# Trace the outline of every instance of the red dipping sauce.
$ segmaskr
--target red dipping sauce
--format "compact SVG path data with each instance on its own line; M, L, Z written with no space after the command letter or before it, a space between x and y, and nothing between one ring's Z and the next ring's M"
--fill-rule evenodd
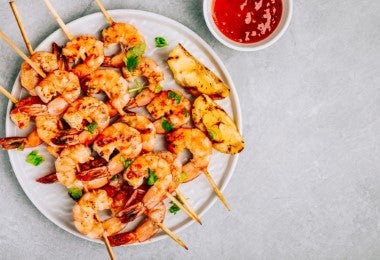
M235 42L244 43L252 43L260 41L268 37L277 27L281 19L283 6L281 0L214 0L213 7L213 20L220 31L227 37Z

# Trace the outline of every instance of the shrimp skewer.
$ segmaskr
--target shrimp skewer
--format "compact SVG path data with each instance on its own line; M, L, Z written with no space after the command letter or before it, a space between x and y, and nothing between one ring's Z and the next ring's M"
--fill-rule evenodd
M51 4L49 0L43 0L51 13L62 29L69 40L69 41L63 49L63 54L67 59L69 63L74 63L72 70L79 78L83 78L94 71L100 67L104 60L104 54L103 43L99 41L94 37L89 35L83 35L75 37L72 35L54 8ZM78 60L82 59L83 63L77 64Z
M212 144L208 137L200 130L196 128L180 128L166 135L166 139L168 143L168 150L178 155L185 149L187 149L193 154L193 158L187 163L183 167L183 172L187 175L185 181L189 181L199 176L200 173L203 172L210 183L214 191L219 198L227 209L230 210L230 208L226 200L218 188L211 176L207 170L212 151Z

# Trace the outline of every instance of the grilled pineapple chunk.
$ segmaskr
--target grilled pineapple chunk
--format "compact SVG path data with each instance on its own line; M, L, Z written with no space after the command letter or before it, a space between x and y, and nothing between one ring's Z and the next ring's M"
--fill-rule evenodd
M203 94L195 99L193 106L192 113L192 118L196 127L203 131L207 133L212 142L215 149L223 153L232 154L236 154L243 150L244 146L244 141L235 123L229 115L217 104L209 97Z
M168 63L169 67L173 73L174 78L176 82L196 97L202 94L206 94L213 99L221 99L227 97L229 94L229 87L214 73L205 66L193 56L179 43L169 54L168 59Z

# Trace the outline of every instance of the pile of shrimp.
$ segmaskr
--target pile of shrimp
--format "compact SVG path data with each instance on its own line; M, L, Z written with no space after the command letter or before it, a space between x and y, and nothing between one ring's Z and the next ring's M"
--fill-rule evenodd
M79 35L61 47L53 44L52 52L43 51L35 53L29 58L47 74L44 79L25 62L21 65L20 82L29 95L16 104L9 116L16 126L23 129L31 125L34 130L26 137L9 137L0 139L0 144L3 149L19 149L34 147L44 144L47 150L55 159L55 172L38 179L39 183L49 183L58 182L70 191L80 191L81 195L76 201L72 211L75 227L81 233L92 238L100 238L107 236L112 246L142 242L152 237L159 230L157 223L163 223L167 209L164 202L167 192L172 193L181 183L193 180L208 166L212 152L212 143L206 133L194 127L191 120L192 98L190 94L164 88L164 72L153 59L140 54L137 58L139 64L131 71L124 64L126 56L135 48L146 44L143 36L133 25L122 23L114 23L102 31L102 40L90 35ZM113 44L120 44L120 52L112 56L105 56L104 49ZM127 224L139 217L146 216L135 229L126 231ZM157 135L165 135L166 149L157 150ZM192 153L192 158L183 164L179 159L180 154L186 149ZM110 210L110 218L103 220L97 215L100 210Z

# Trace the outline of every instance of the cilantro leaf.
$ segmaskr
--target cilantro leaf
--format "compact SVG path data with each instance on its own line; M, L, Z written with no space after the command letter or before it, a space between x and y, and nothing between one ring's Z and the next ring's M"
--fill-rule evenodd
M128 160L123 156L121 156L121 159L120 159L123 165L124 169L127 169L133 161L132 160Z
M118 176L120 175L116 174L111 177L110 181L115 181L120 177Z
M168 45L168 44L165 38L161 36L157 36L156 38L155 36L155 41L156 47L160 48Z
M92 134L94 134L95 131L97 127L97 123L95 122L91 122L91 123L84 127L84 129Z
M41 164L44 160L43 156L39 154L37 150L34 150L27 156L26 161L27 162L35 166L37 166Z
M157 177L158 178L154 172L154 171L149 168L148 169L149 176L148 179L148 185L155 185L153 184L157 181Z
M137 66L139 61L137 57L128 57L125 62L125 64L129 72L131 72L135 71L135 70Z
M127 55L124 59L124 61L125 65L128 70L128 71L133 72L136 68L138 65L139 61L139 57L143 55L145 51L146 47L145 43L140 43L142 44L137 44L137 45L133 47L128 50Z
M164 117L163 116L161 123L161 125L165 131L166 132L171 132L174 128L174 126Z
M127 53L127 57L138 57L143 55L145 51L146 47L146 44L144 43L140 43L129 49Z
M83 194L82 189L75 187L70 187L72 188L68 188L68 192L69 196L75 200L75 201L79 200L82 196Z
M141 93L141 91L145 88L147 88L147 86L143 86L138 80L135 80L136 87L132 89L129 89L129 93L136 92L137 94Z
M173 91L169 91L167 96L169 100L170 99L173 99L175 103L175 104L179 104L181 101L181 96L175 92Z
M154 90L154 93L158 93L161 92L163 87L161 85L157 85Z
M172 201L169 203L173 205L169 208L169 212L175 215L179 210L180 212L180 207L174 202ZM183 203L177 195L174 196L182 205Z
M189 112L185 107L183 112L185 117L188 117L189 116Z
M179 210L180 212L180 209L178 205L173 202L169 202L173 205L169 208L169 212L175 215Z
M185 172L181 172L181 173L178 178L178 182L181 183L183 183L187 177L187 174Z

